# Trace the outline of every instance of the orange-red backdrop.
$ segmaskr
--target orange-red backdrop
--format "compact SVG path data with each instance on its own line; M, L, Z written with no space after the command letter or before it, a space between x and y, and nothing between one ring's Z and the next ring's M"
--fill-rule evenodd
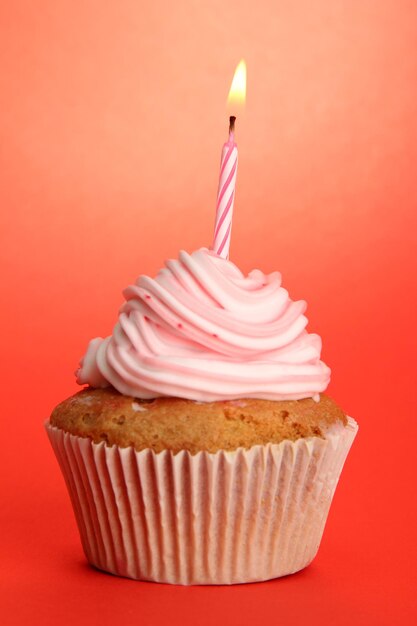
M2 624L231 624L415 624L416 546L416 321L417 4L412 0L162 1L45 0L41 2L15 0L0 6L0 178L2 291L2 447L0 456L2 489L0 589ZM85 565L65 488L41 425L56 402L77 390L72 373L90 337L111 331L121 299L121 289L141 273L155 273L164 258L211 243L220 150L226 135L225 101L235 65L244 56L248 65L248 98L245 116L238 120L239 168L231 258L244 269L280 270L293 298L306 298L311 328L323 334L325 359L334 370L330 392L362 425L340 483L319 555L311 567L292 577L260 584L230 588L181 588L119 580L91 570Z

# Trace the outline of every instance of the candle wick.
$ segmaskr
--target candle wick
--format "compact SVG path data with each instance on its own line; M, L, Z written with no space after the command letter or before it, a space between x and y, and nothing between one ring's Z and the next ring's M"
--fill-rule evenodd
M236 118L235 116L230 116L229 121L229 133L234 133L235 128L235 124Z

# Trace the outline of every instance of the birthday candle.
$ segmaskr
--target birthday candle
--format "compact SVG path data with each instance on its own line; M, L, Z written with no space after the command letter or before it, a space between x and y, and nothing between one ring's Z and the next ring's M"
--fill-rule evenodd
M229 137L222 150L219 183L217 198L216 215L213 246L212 247L215 253L227 259L229 255L232 222L238 159L238 151L234 136L236 116L232 114L229 119ZM244 101L246 92L246 66L244 61L242 60L237 67L233 79L228 98L228 106L234 110Z
M216 218L214 236L213 250L220 256L228 259L229 253L232 221L238 158L238 153L237 146L234 140L234 132L235 116L230 116L229 139L224 145L222 150L219 185L217 199Z

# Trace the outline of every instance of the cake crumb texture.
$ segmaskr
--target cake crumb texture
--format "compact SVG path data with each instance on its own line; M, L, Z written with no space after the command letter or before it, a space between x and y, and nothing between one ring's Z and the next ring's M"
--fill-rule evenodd
M348 424L344 412L327 395L321 394L319 403L310 398L290 401L273 401L257 399L244 399L203 403L179 398L167 397L145 400L122 395L112 388L100 389L87 388L60 403L54 410L50 419L51 425L62 429L74 435L91 438L95 443L125 447L133 446L137 451L150 448L156 452L168 449L175 453L187 449L192 455L202 450L212 453L221 450L231 451L241 447L248 449L253 446L315 436L324 437L327 429L335 423Z

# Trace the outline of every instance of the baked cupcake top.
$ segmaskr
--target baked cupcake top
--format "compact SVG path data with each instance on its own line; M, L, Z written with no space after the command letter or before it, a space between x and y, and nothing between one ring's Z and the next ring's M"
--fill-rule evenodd
M343 411L326 395L320 395L320 402L315 402L312 398L279 402L259 399L248 399L202 403L178 398L159 398L152 400L142 400L120 394L112 388L104 389L86 389L59 404L53 411L50 421L51 425L77 436L90 438L96 443L126 447L132 446L138 451L149 448L156 452L167 449L175 453L185 449L192 454L202 451L213 453L219 450L231 451L240 447L244 448L306 437L325 437L329 427L346 425L347 421Z
M191 254L181 251L178 260L169 260L154 279L143 275L123 292L126 300L120 311L118 321L110 337L92 339L77 371L77 382L97 388L113 387L122 394L145 400L162 396L209 402L233 399L294 400L306 398L319 399L319 393L326 389L330 378L330 369L320 360L321 342L320 336L306 332L305 301L291 301L288 293L281 285L281 276L277 271L267 275L255 269L246 276L231 262L203 248Z

